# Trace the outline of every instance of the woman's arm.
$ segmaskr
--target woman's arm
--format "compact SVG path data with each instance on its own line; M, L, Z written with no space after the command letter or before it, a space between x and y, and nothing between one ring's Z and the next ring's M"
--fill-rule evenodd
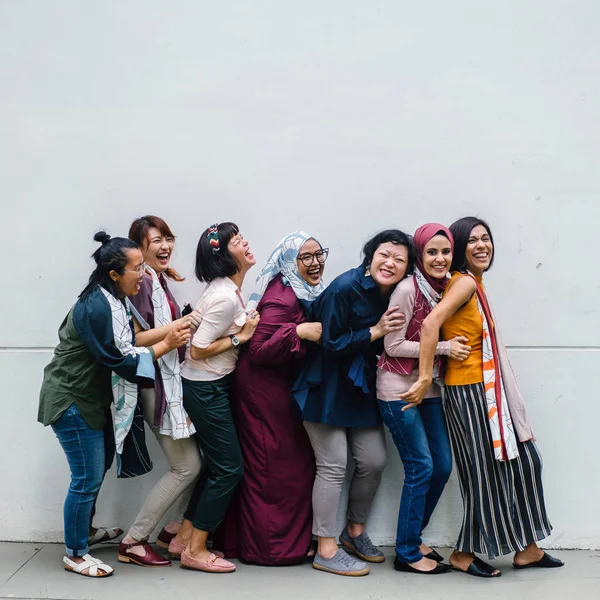
M217 299L210 305L202 316L202 320L192 339L190 350L191 357L195 360L200 360L218 355L232 348L233 344L231 338L224 335L233 322L236 311L236 304L233 298L224 296ZM257 312L255 317L248 317L242 329L236 336L242 344L250 340L260 318Z
M406 337L408 326L414 315L415 297L416 297L414 279L411 277L400 282L393 293L390 299L390 306L398 306L398 311L406 315L406 320L398 330L387 334L384 338L384 348L387 355L393 357L419 358L420 345L418 341L407 340ZM450 354L450 342L438 342L436 349L436 355Z
M261 304L261 320L251 341L248 353L249 359L252 363L264 366L274 366L284 364L289 361L301 358L305 355L307 346L302 337L306 335L307 323L300 324L293 320L293 311L287 303L279 298L272 296Z
M350 286L341 286L335 289L329 288L322 294L326 294L321 303L320 318L322 325L322 333L321 344L325 352L343 355L355 354L361 350L369 348L370 343L381 338L391 331L397 330L404 321L404 316L398 312L397 307L393 306L389 308L374 326L357 329L352 329L351 322L353 312L354 292Z
M330 288L324 291L320 309L320 320L322 324L322 347L325 352L343 355L356 353L370 344L371 338L370 328L352 329L350 324L352 315L352 300L353 290L348 286L340 287L334 289Z
M149 347L163 340L169 332L178 322L182 322L183 318L175 321L167 325L156 328L152 328L148 330L143 329L135 318L133 318L136 338L136 345L144 347Z
M423 323L421 330L419 361L419 378L409 391L399 396L409 404L403 410L419 404L423 398L432 381L433 361L441 327L445 321L449 318L470 299L476 289L475 281L470 277L464 276L457 279L447 291L440 302L426 318Z
M100 362L128 381L137 382L141 379L154 379L154 368L153 361L157 358L177 347L186 343L190 336L189 327L179 326L171 331L164 340L148 348L131 347L131 352L125 354L115 345L111 309L104 296L96 295L76 304L73 313L73 323L80 338L86 345L91 354L97 358Z

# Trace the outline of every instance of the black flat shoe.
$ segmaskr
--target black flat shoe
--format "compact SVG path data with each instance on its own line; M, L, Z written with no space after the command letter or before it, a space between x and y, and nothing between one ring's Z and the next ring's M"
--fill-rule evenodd
M476 556L466 571L462 569L452 566L452 569L457 571L468 574L473 576L487 578L493 578L501 576L501 572L494 574L497 569L486 563L482 560L477 557Z
M434 550L423 556L437 562L443 562L444 558L438 553Z
M544 552L543 556L540 560L523 565L520 565L513 562L513 566L515 569L538 568L556 568L564 566L564 562Z
M396 559L395 558L394 565L395 570L405 572L418 574L427 575L439 574L449 572L452 568L451 566L443 563L438 563L435 568L429 571L422 571L415 568L406 563L401 562Z

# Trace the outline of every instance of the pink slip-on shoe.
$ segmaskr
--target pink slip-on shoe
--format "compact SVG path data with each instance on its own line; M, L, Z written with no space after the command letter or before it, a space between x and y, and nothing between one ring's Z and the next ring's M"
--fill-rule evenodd
M173 560L181 560L181 555L188 545L181 542L175 538L173 538L170 543L168 547L168 551L169 557ZM224 558L223 552L216 550L212 550L213 554L214 554L219 558Z
M207 558L199 559L191 556L184 550L181 554L181 565L186 568L200 571L216 573L230 573L236 571L236 565L211 553Z

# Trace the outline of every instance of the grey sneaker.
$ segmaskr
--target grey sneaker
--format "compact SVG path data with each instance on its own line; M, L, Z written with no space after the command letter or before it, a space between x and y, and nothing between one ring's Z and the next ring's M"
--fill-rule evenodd
M325 559L317 553L314 558L313 564L313 568L338 575L355 577L362 576L369 574L370 570L366 563L357 560L339 548L337 552L331 559Z
M363 560L374 563L385 562L385 555L376 547L372 543L367 533L365 531L359 536L352 538L345 527L343 531L338 538L343 546L344 546Z

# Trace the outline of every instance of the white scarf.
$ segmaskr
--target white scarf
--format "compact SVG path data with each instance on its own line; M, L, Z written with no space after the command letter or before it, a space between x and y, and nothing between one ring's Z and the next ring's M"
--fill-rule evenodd
M246 307L248 311L255 309L258 304L271 280L281 273L284 278L284 282L290 285L298 299L308 301L314 301L326 287L322 280L317 286L311 286L299 274L296 260L300 249L307 240L314 238L305 232L299 231L290 234L283 238L271 254L266 264L257 277L254 291L251 293Z
M118 454L122 454L125 439L131 427L138 398L138 387L136 383L131 383L114 372L112 372L112 387L115 406L114 422L116 450ZM131 327L131 313L129 309L129 300L125 299L128 308L104 288L99 286L110 306L112 315L112 325L115 345L122 355L126 356L131 355L135 356L150 352L147 348L133 346L133 335Z
M169 436L175 440L188 438L195 434L196 430L183 406L183 395L180 371L179 353L175 348L157 360L161 375L165 395L166 405L160 428L160 434ZM156 328L167 326L172 323L172 315L167 295L161 284L157 274L153 269L147 266L147 270L152 277L152 290L151 295L154 314L154 324Z

